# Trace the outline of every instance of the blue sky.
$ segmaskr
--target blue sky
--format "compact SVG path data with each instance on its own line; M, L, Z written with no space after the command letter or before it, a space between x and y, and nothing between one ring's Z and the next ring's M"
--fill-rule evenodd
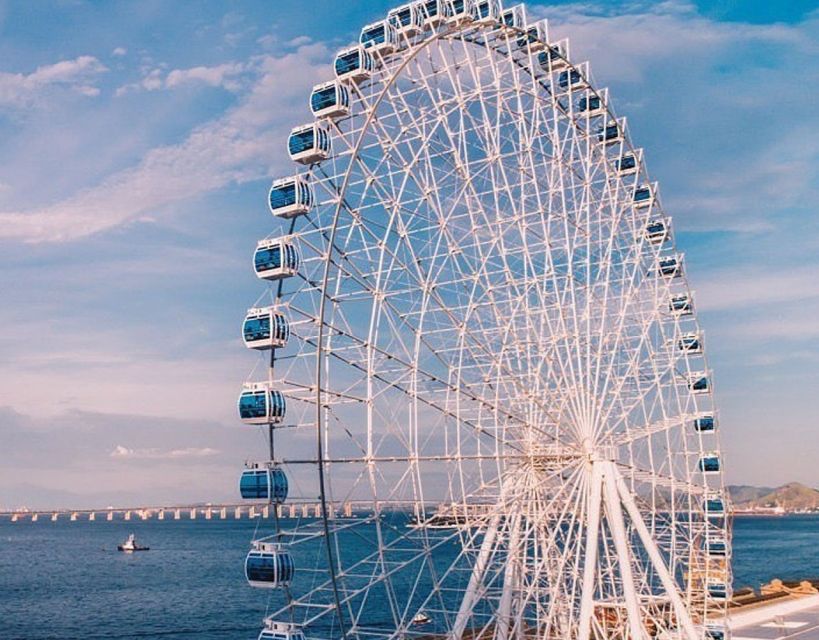
M254 241L270 231L264 196L270 178L288 171L283 144L289 127L310 119L306 98L312 85L331 76L332 54L391 6L382 2L0 2L0 480L0 505L104 504L127 501L233 499L237 468L260 448L259 434L234 419L236 392L255 359L241 345L238 326L261 289L249 266ZM570 36L574 61L590 60L597 83L609 87L618 112L627 116L633 140L645 148L649 171L660 182L666 210L671 213L698 303L716 384L729 482L773 485L795 479L819 486L819 214L819 62L819 14L810 2L721 2L528 4L534 13L549 18L553 36Z

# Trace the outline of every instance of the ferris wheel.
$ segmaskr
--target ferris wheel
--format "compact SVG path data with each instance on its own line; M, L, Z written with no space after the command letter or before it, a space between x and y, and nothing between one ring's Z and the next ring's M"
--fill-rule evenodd
M359 44L337 53L333 78L315 87L308 101L315 120L293 129L286 144L295 169L270 187L271 234L256 245L254 270L269 286L245 319L244 340L261 358L239 398L239 416L268 437L264 460L249 464L240 478L242 497L266 501L274 509L272 522L260 524L244 567L249 583L270 593L261 640L352 638L673 638L725 640L725 611L731 595L730 543L712 384L691 290L658 191L605 89L595 87L588 62L572 62L567 41L551 41L546 20L528 19L523 4L504 9L498 0L426 0L402 6L362 30Z

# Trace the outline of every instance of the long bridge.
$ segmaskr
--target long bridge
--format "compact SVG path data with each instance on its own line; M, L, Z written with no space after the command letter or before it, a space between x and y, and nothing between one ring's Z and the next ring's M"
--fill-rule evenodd
M244 502L240 503L208 504L196 504L164 506L110 507L98 509L89 508L79 509L24 509L0 511L0 519L5 519L15 522L48 520L55 522L62 520L76 521L155 520L218 520L273 517L273 507L276 506L278 518L320 518L322 513L320 502L307 502L272 505L266 502ZM354 517L357 513L372 513L372 502L360 502L346 501L339 503L328 503L328 512L330 517Z

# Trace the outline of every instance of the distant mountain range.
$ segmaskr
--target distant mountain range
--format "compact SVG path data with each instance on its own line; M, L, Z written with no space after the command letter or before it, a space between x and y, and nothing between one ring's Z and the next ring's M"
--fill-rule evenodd
M792 482L776 488L766 487L759 487L744 485L729 485L727 489L735 508L750 509L764 507L775 507L779 506L788 511L819 510L819 490L807 486L797 482Z

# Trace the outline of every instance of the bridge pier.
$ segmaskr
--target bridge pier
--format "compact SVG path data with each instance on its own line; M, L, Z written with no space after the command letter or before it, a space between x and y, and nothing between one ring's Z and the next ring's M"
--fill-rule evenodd
M38 520L39 516L39 514L35 513L33 514L32 515L32 519L31 517L32 522L36 522Z
M51 521L55 523L58 519L58 515L60 515L56 512L54 512L51 517Z
M225 520L227 516L227 510L226 508L222 508L220 511L220 518L221 520Z
M126 511L124 515L124 520L126 521L130 521L131 519L131 513L130 511Z
M91 521L95 521L95 512L90 512L88 520Z
M196 508L192 508L190 511L190 518L191 520L195 520L197 516L197 512Z
M234 513L234 517L236 520L240 520L241 518L242 511L241 507L236 507Z
M345 502L343 507L344 511L344 516L348 518L352 517L352 503L348 502Z
M158 520L164 520L165 518L165 513L164 509L160 509L158 512L157 516Z
M205 519L207 520L211 520L212 518L212 510L209 508L208 507L205 511Z
M289 504L289 517L292 518L296 518L297 516L297 508L295 504L291 504L290 506Z
M112 521L113 519L113 511L108 511L106 518L107 521Z

